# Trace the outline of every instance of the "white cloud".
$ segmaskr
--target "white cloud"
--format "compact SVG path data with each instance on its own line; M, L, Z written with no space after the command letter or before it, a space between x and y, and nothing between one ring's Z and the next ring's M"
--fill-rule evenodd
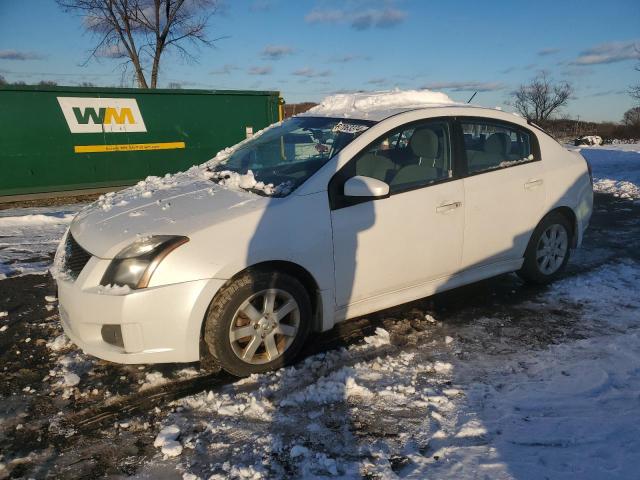
M328 63L349 63L353 61L365 60L369 60L372 58L366 55L352 54L345 54L341 55L334 56L329 58Z
M257 0L253 1L249 8L251 12L262 12L271 10L274 2L271 0Z
M456 92L470 92L475 91L482 92L503 90L506 86L499 82L477 82L474 81L470 82L436 82L425 85L423 88L434 90L450 90Z
M584 66L576 67L572 67L566 68L560 71L560 74L565 77L586 77L592 74L593 70Z
M270 66L254 66L249 69L248 72L251 75L268 75L272 73L272 67Z
M357 30L365 30L373 27L376 28L388 28L394 26L403 22L407 15L404 11L392 8L386 8L383 10L370 10L360 13L354 15L351 20L351 26Z
M328 77L333 73L329 70L325 70L319 71L309 67L305 67L300 69L296 70L291 74L298 76L309 78L320 77Z
M541 50L540 50L536 53L540 56L547 56L555 54L560 52L562 50L559 48L546 48Z
M127 56L126 50L119 44L114 44L110 45L104 45L96 52L96 56L100 57L109 58L122 58Z
M612 42L600 44L581 52L579 56L569 64L580 66L602 64L607 64L629 60L636 60L640 59L640 42L636 41L627 41L623 42Z
M221 67L222 68L215 69L209 72L212 75L227 75L232 73L232 71L240 69L238 67L232 64L226 64Z
M33 52L20 51L14 50L0 50L0 59L5 60L16 60L20 61L33 60L39 60L45 58L41 55Z
M372 28L390 28L403 22L408 17L405 11L389 6L382 8L375 8L363 10L357 10L349 11L342 9L315 9L305 16L306 23L327 23L331 24L344 23L348 24L353 28L357 30L366 30Z
M261 52L262 56L275 60L279 59L285 56L290 55L295 52L293 48L285 45L267 45Z
M346 20L347 16L346 12L342 10L327 10L315 9L305 16L305 21L309 23L336 23L341 22Z

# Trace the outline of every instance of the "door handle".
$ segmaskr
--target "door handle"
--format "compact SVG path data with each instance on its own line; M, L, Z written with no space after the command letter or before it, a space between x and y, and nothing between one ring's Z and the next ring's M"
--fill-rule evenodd
M532 189L542 185L543 183L543 179L534 179L527 181L524 185L525 189Z
M458 208L462 206L462 202L453 202L451 203L441 204L440 206L436 207L436 212L439 213L445 213L451 210Z

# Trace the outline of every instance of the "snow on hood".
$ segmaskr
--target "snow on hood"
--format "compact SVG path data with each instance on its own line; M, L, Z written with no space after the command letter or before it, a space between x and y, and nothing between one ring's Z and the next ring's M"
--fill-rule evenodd
M113 193L105 196L78 214L71 224L71 233L81 246L92 254L101 258L111 258L127 245L139 238L151 235L190 235L205 228L236 218L248 212L258 210L269 202L268 198L244 191L227 188L205 180L179 183L169 188L154 190L151 196ZM129 190L136 191L141 187L137 186Z
M103 195L80 212L71 224L71 231L74 237L86 250L99 257L110 258L115 247L141 236L160 234L185 235L199 229L228 219L232 208L234 217L241 214L243 210L253 210L268 201L266 197L280 194L286 191L288 185L276 186L256 181L251 171L244 175L229 171L213 172L212 168L223 162L235 151L246 143L249 139L221 151L211 160L182 172L161 177L151 176L124 190ZM254 134L253 139L281 123L276 123ZM246 190L261 191L264 197Z
M403 110L437 106L449 106L459 104L444 93L427 90L397 90L339 94L326 97L319 105L300 115L303 116L324 116L342 118L381 119Z

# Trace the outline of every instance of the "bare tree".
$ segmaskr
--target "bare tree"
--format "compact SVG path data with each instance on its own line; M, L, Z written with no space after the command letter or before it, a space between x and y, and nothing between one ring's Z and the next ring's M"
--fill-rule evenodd
M625 112L624 116L622 121L624 125L631 127L640 127L640 107L633 107Z
M566 105L573 91L572 86L566 82L562 82L555 84L551 82L545 73L540 73L530 83L522 85L519 88L514 94L514 99L513 104L519 113L529 120L540 123L545 121L550 118L553 112Z
M640 83L638 83L630 88L629 93L631 97L638 101L640 101ZM640 65L635 67L635 68L639 73L640 71Z
M5 85L7 85L8 84L4 77L1 74L0 77L0 86Z
M222 37L211 40L207 38L205 30L211 16L217 13L221 0L55 0L65 11L81 15L86 29L96 35L98 41L91 52L88 60L95 57L107 57L124 59L123 68L132 65L138 85L143 88L156 88L157 84L162 54L170 49L176 50L188 60L196 60L189 47L201 45L210 46ZM150 70L150 83L146 80Z

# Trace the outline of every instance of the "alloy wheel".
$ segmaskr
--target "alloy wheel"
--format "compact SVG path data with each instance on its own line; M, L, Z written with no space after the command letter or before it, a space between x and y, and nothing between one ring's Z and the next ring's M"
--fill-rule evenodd
M300 308L292 295L282 289L265 289L254 294L244 301L235 313L229 329L229 340L233 351L239 359L246 363L256 365L271 362L283 355L293 342L298 332L300 325Z
M568 235L564 226L559 224L552 224L542 234L539 240L536 251L536 261L540 272L546 275L551 275L557 271L562 265L567 254L568 250Z

